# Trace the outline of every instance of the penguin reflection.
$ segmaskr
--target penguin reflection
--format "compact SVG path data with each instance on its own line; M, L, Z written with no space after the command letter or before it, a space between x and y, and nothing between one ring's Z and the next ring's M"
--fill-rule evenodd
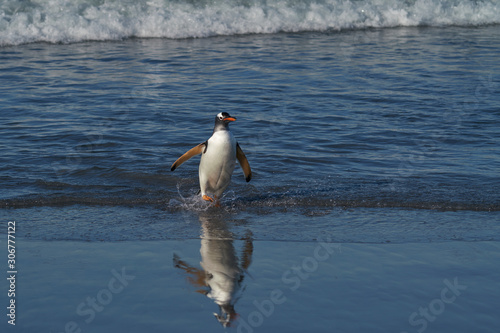
M250 265L253 249L253 245L250 232L247 234L242 252L241 260L238 259L234 246L232 235L224 221L218 217L200 217L202 227L201 246L200 251L202 259L201 263L201 268L195 268L179 258L175 253L174 256L174 263L175 267L180 268L188 274L188 281L196 287L202 287L196 291L204 294L215 302L219 307L221 313L213 313L218 321L225 327L230 326L238 316L234 308L246 271Z

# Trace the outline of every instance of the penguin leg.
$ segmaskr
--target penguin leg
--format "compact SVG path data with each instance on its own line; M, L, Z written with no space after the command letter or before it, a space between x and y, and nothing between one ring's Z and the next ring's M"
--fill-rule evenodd
M216 195L214 195L215 203L215 207L219 207L219 208L221 207L220 200Z

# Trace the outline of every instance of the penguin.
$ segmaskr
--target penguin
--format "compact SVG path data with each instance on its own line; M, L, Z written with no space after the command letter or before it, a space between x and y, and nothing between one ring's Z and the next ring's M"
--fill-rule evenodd
M199 177L200 193L203 200L215 202L216 206L220 206L219 201L224 191L229 185L235 166L236 158L242 168L247 183L251 180L252 175L250 166L245 155L229 128L229 123L236 121L236 118L231 116L226 112L222 112L216 115L214 128L212 136L204 142L190 149L173 163L170 170L173 171L183 163L198 154L202 154L199 166ZM209 194L213 195L213 199L210 195Z

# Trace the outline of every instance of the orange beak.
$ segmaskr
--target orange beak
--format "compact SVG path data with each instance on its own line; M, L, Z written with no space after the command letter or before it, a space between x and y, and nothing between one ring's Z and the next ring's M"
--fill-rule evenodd
M232 121L230 122L235 121L236 121L236 118L232 117L228 117L223 119L225 120L223 121Z

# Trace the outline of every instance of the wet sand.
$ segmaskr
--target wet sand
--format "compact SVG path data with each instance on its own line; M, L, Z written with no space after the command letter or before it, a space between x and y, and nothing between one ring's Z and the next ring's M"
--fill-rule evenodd
M500 242L461 242L389 244L328 243L328 235L315 242L253 241L251 235L235 240L222 232L205 227L201 239L156 241L110 242L46 241L21 238L17 240L16 327L17 332L109 332L113 331L144 332L221 332L225 324L235 332L275 332L279 329L294 332L493 332L500 326L497 310L500 306L499 276ZM9 287L4 278L1 289L6 291ZM4 316L3 327L11 328ZM6 248L6 240L1 240L0 245Z

